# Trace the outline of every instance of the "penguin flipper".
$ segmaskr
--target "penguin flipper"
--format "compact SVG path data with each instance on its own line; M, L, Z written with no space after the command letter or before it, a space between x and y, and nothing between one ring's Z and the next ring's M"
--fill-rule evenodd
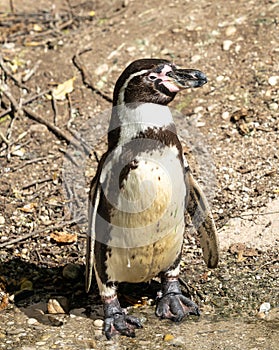
M94 255L95 233L95 223L98 205L99 203L101 188L99 181L99 176L96 176L92 183L90 191L89 201L88 208L88 230L87 234L86 253L86 260L85 283L85 288L87 293L88 293L91 285L94 266Z
M189 192L188 201L187 199L186 209L190 216L193 224L198 234L203 253L203 257L205 262L209 268L213 268L217 267L219 259L219 242L218 238L217 231L211 211L207 200L202 190L194 178L189 168L186 168L185 181Z

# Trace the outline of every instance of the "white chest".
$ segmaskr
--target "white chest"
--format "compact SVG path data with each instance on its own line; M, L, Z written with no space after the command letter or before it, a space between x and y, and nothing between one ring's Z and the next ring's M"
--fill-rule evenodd
M142 154L137 158L137 167L130 170L118 192L117 203L111 213L110 226L110 239L107 243L112 251L107 260L108 274L112 280L134 282L147 281L169 267L175 260L180 253L185 226L184 219L184 207L186 192L183 171L176 148L165 147L164 149L155 150L150 153Z

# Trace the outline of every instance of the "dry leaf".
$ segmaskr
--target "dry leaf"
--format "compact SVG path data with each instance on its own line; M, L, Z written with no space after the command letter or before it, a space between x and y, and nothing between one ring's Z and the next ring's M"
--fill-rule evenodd
M73 84L75 79L75 77L74 77L70 79L61 84L60 84L53 90L52 95L54 99L59 100L63 100L66 98L66 94L68 94L72 92L74 88Z
M60 232L56 231L50 234L50 238L54 240L55 242L60 243L75 243L77 240L77 234L71 234L64 231Z
M37 32L40 32L44 29L38 24L34 24L33 26L33 30Z
M64 314L65 312L65 311L62 306L59 302L58 300L54 299L49 299L47 306L48 313L53 314Z
M174 336L171 334L167 334L165 335L163 340L166 341L170 341L174 339Z
M29 203L25 205L21 208L20 207L20 211L27 213L32 213L36 210L37 204L38 203L32 202L30 203Z

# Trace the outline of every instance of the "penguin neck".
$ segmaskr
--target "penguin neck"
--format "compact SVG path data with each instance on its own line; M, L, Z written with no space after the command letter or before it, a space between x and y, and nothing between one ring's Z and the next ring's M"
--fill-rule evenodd
M141 103L135 104L128 105L124 104L118 105L113 107L111 120L110 123L108 135L108 140L109 148L113 148L118 145L122 145L133 139L138 138L148 130L161 130L165 129L172 132L176 132L172 115L168 106L151 103Z

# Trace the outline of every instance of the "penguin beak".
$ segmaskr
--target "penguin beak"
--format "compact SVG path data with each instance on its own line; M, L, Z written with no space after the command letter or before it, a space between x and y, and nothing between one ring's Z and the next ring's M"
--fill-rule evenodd
M198 70L188 69L178 69L176 68L171 71L167 72L166 75L169 79L170 82L175 85L178 89L179 90L190 88L195 88L200 87L207 83L207 79L206 75L202 72Z

